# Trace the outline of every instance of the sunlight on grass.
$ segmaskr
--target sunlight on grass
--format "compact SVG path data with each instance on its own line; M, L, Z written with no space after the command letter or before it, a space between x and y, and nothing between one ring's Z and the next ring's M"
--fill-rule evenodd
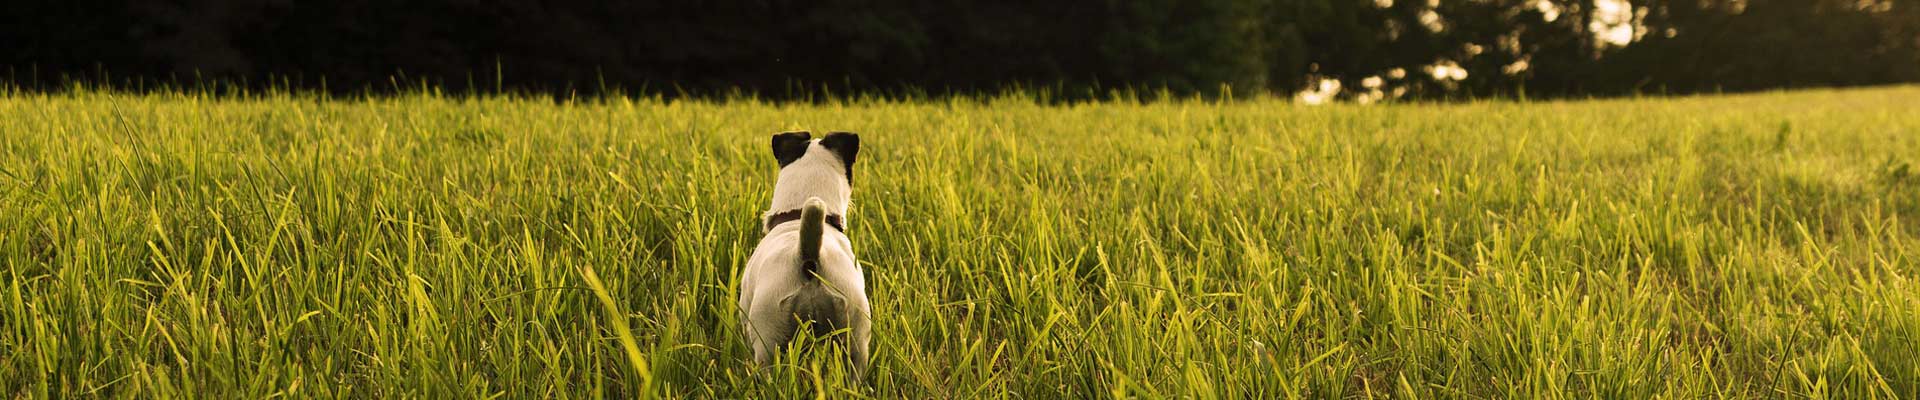
M190 94L9 94L0 103L0 397L488 397L933 398L992 397L1421 398L1920 398L1920 177L1920 87L1566 102L1295 106L1282 98L1225 103L1116 101L1049 105L1021 98L896 101L857 99L809 104L621 99L572 102L540 98L409 96L345 101L281 94L220 99ZM874 312L874 371L864 386L850 381L837 357L799 357L754 371L734 307L738 270L752 249L777 168L765 144L770 133L792 129L856 131L864 140L847 229L866 269Z

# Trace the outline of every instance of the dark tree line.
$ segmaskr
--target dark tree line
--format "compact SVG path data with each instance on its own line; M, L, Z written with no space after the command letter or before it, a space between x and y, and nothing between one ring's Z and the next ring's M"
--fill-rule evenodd
M423 84L456 91L596 92L607 88L666 94L723 94L738 90L776 97L828 91L945 93L991 91L1016 86L1045 89L1069 96L1126 88L1202 94L1272 92L1287 94L1337 79L1348 96L1602 95L1920 82L1920 3L1902 0L1552 0L1380 0L884 1L862 0L665 1L301 0L17 0L0 3L0 72L15 87L56 89L77 80L138 90L161 83L184 87L207 81L346 92L401 90Z

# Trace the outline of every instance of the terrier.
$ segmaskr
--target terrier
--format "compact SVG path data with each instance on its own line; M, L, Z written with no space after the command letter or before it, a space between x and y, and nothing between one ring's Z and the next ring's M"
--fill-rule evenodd
M781 167L769 210L761 216L764 236L748 261L741 278L739 303L743 331L753 350L756 365L770 365L804 326L817 338L845 329L846 333L835 338L848 350L857 379L863 379L869 364L870 310L862 272L845 231L845 213L851 200L852 167L860 144L856 133L834 132L815 140L808 131L778 133L772 137L772 152Z

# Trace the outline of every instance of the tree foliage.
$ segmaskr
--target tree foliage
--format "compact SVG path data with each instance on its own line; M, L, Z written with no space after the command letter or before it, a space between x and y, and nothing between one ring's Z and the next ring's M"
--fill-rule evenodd
M918 2L743 0L656 2L433 0L396 2L372 0L302 1L285 0L69 1L28 0L0 5L0 59L15 86L56 87L73 78L135 88L155 82L221 81L342 91L389 90L425 83L450 90L592 92L610 88L670 94L712 94L743 90L779 97L829 91L980 92L1024 85L1074 97L1119 88L1165 90L1170 93L1295 92L1333 79L1344 84L1344 96L1596 95L1868 84L1920 81L1920 13L1914 3L1889 0L1344 0L922 1ZM1628 44L1600 40L1604 21L1623 19L1635 38ZM1602 16L1608 5L1625 5L1625 15Z

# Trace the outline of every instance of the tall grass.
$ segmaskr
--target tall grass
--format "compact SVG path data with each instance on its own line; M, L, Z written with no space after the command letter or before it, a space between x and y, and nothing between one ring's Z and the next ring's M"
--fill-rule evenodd
M379 397L490 398L653 397L787 398L1150 397L1251 398L1445 397L1450 398L1920 398L1920 106L1920 87L1708 97L1564 102L1302 107L1275 100L1118 102L1046 105L1019 98L899 101L847 100L812 105L615 99L577 102L422 95L349 101L281 94L219 99L188 94L8 94L0 107L0 397ZM791 356L780 366L751 370L734 309L738 271L755 243L776 167L766 146L768 134L793 129L857 131L864 136L848 230L865 267L875 312L873 373L866 385L853 384L836 358Z

